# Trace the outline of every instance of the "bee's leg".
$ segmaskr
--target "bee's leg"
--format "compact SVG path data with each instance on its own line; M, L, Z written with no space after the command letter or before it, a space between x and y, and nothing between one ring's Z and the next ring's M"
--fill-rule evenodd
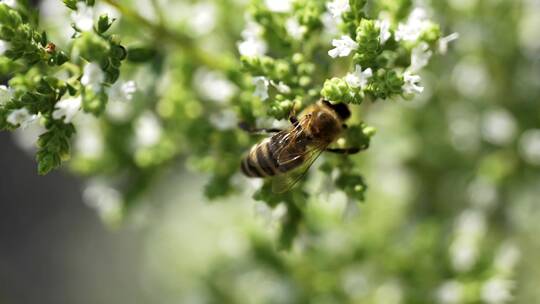
M256 134L262 134L273 133L277 133L282 131L281 129L273 128L256 128L252 126L251 126L244 122L240 122L238 125L239 128L249 133Z
M297 116L293 115L291 115L290 117L289 115L289 120L294 127L296 127L297 126L299 122Z
M328 148L324 151L338 154L346 154L344 155L354 154L358 153L363 150L363 149L356 147L352 147L350 148L342 148L344 149L336 148Z

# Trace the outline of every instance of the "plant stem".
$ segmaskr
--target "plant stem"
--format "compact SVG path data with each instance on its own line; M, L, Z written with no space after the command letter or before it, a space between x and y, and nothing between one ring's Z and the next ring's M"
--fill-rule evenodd
M164 26L160 24L155 24L143 17L135 11L128 7L119 3L115 0L105 0L103 1L119 10L124 16L142 26L145 27L154 33L168 40L196 59L196 61L212 69L223 70L228 68L224 61L221 61L213 55L208 53L197 47L193 39L187 35L169 30Z

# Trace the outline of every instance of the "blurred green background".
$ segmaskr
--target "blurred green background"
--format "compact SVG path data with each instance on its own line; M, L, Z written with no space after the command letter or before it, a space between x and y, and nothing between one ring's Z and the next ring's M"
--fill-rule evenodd
M368 152L355 158L370 186L365 204L350 203L342 192L319 195L307 208L306 224L290 252L276 250L275 238L283 212L279 206L273 210L249 198L254 188L225 201L206 203L200 190L207 179L180 166L170 169L145 195L142 203L119 228L105 228L81 200L110 189L105 184L80 182L64 171L36 178L32 160L19 151L27 150L31 130L14 134L14 142L2 133L0 192L0 303L431 303L540 303L540 260L540 90L540 0L455 0L421 2L432 8L433 20L442 24L443 32L461 34L446 56L436 56L422 77L426 91L413 101L380 102L362 107L362 114L368 124L379 129ZM65 38L68 11L56 0L41 2L42 26ZM188 20L184 10L190 5L182 1L160 1L167 9L163 16L172 27ZM105 222L114 222L114 204L98 207ZM132 1L144 16L150 1ZM322 175L310 181L313 190L326 183ZM205 1L204 5L228 5L229 1ZM126 26L119 31L131 32Z

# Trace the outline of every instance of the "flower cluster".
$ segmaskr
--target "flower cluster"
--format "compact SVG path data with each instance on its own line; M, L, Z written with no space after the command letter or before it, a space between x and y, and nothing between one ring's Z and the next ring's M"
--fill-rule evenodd
M236 8L236 4L219 8L211 2L181 6L187 19L177 23L185 30L174 31L166 27L164 12L153 17L144 15L114 0L98 1L65 0L67 21L72 23L72 41L50 42L46 33L40 33L29 17L30 7L0 5L0 17L8 21L1 24L0 49L12 64L21 63L7 86L0 88L0 128L10 130L39 123L45 130L38 141L37 159L40 173L46 173L71 156L71 143L75 146L71 167L80 174L106 178L121 187L114 192L124 198L126 208L141 198L157 176L175 160L185 156L188 168L208 173L211 177L205 189L206 196L213 199L240 192L239 162L243 154L260 139L243 133L235 127L240 122L257 127L270 126L288 118L292 112L301 113L304 108L322 98L334 103L361 104L364 99L373 100L416 95L423 90L418 72L424 67L437 47L446 49L453 36L441 40L438 26L427 19L425 11L420 8L412 9L408 17L400 10L376 4L368 11L365 1L332 0L328 1L283 0L277 1L254 0L248 5L243 28L233 44L236 48L219 54L209 52L205 41L216 41L230 33L230 29L215 27L216 23ZM282 217L282 245L290 247L304 216L303 206L313 197L307 190L310 179L306 178L286 194L273 193L267 180L253 196L271 206L285 206L287 216ZM332 177L327 191L339 191L355 202L364 200L367 186L356 162L347 156L326 156L311 171ZM338 147L357 147L366 150L376 130L359 119L357 106L350 106L354 115L342 137L334 144ZM118 16L149 30L154 40L146 41L137 36L127 38L136 41L132 47L124 47L110 29ZM134 63L127 71L138 83L120 76L124 60ZM190 19L190 15L199 16L200 24ZM161 12L159 4L154 2L154 11ZM55 45L70 45L63 50ZM135 98L137 91L145 98Z

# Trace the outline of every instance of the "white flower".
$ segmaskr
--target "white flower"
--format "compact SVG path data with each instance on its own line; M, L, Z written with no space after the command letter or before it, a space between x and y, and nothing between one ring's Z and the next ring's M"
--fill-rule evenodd
M286 20L286 22L285 26L289 36L296 40L301 40L306 32L307 32L307 27L300 24L296 18L292 17L291 17Z
M91 89L95 91L100 91L101 86L105 79L105 75L98 63L95 63L92 62L87 64L84 68L83 75L81 79L81 84L87 86Z
M78 95L80 96L75 97L67 98L60 101L55 104L55 110L53 113L53 118L57 120L64 118L63 120L66 124L71 122L75 116L81 108L82 104L82 96Z
M141 147L149 147L154 145L158 143L161 138L162 134L162 128L158 119L153 113L147 111L144 113L136 120L134 128L135 128L135 142L136 146Z
M335 18L340 18L343 14L351 10L349 3L349 0L335 0L327 4L328 11L329 11L331 15Z
M273 81L270 82L278 91L279 92L283 94L288 94L291 92L291 88L283 82L281 81L278 83L276 83Z
M94 17L94 12L93 7L87 5L83 2L77 2L77 11L73 12L71 15L72 20L77 28L82 31L90 31L93 29Z
M265 41L261 37L263 32L263 28L259 24L248 18L246 21L246 28L242 31L241 35L244 40L239 42L237 45L240 55L245 56L261 56L265 54L267 50L267 45Z
M418 84L421 80L421 76L415 75L408 71L406 71L403 76L404 78L404 84L401 89L403 89L405 94L415 94L423 92L424 88Z
M267 78L263 76L253 77L253 83L255 86L255 90L254 95L259 98L263 101L269 98L268 92L269 82L268 78Z
M486 219L484 213L478 210L472 209L463 211L456 221L455 234L455 238L450 247L450 254L452 265L456 271L463 272L470 270L477 260L479 252L479 244L486 231Z
M372 72L371 68L369 68L363 71L360 65L356 65L354 73L348 73L345 78L345 80L349 86L353 87L354 88L363 88L367 85L368 81L372 76Z
M510 112L502 108L491 110L485 113L482 119L482 123L481 128L482 135L485 140L495 145L506 145L510 143L514 138L517 132L517 124L514 118Z
M442 54L446 54L448 49L448 44L453 41L457 40L459 37L459 33L453 33L449 35L441 38L439 39L438 46L439 52Z
M462 299L464 291L464 287L460 282L452 280L453 281L446 281L438 288L436 292L436 296L438 303L445 304L457 304L462 303Z
M133 95L137 90L137 84L133 81L129 81L125 82L121 81L117 81L113 86L109 88L108 93L109 101L115 101L128 102L133 99Z
M519 143L520 153L523 159L530 164L535 165L540 165L540 129L531 129L524 132L520 139Z
M192 6L189 10L190 15L187 19L191 30L198 36L210 33L215 28L217 17L217 10L215 4L208 2L203 3L198 3Z
M10 43L6 41L2 40L0 40L0 56L3 56L6 51L10 48Z
M341 57L345 57L350 55L352 51L357 49L358 48L358 44L350 37L346 35L344 35L339 39L333 39L332 44L335 48L329 51L328 53L332 58Z
M16 8L17 4L17 1L15 0L3 0L1 1L0 2L0 3L4 4L12 8Z
M31 115L27 109L25 108L15 110L11 111L6 120L9 123L14 126L19 126L23 128L23 129L27 127L29 124L35 120L37 116L35 115Z
M13 90L10 88L6 86L2 85L0 85L0 105L2 105L10 101L13 97Z
M390 21L385 19L383 20L378 20L376 21L376 25L378 26L380 31L379 38L380 43L383 44L391 37L390 26Z
M270 11L275 12L283 13L290 12L292 9L292 4L293 0L265 0L265 4Z
M510 280L494 277L485 282L481 290L481 299L488 304L502 304L510 302L513 298L511 291L515 286L515 282Z
M425 10L421 8L415 8L411 13L407 19L406 23L399 23L397 29L395 33L395 37L397 41L403 40L408 41L416 41L430 25L430 23L427 19L427 14Z
M240 55L245 56L261 56L265 54L267 49L267 45L266 42L261 39L250 38L250 39L245 40L238 43L238 48Z
M521 252L517 245L510 241L505 241L499 248L496 253L494 261L494 265L497 270L498 271L503 274L508 274L512 273L512 272L519 261L521 257Z
M237 127L237 123L238 121L237 116L235 112L229 109L227 109L219 112L210 116L209 120L212 125L219 130L229 130L234 129Z
M331 14L327 12L326 12L321 15L321 21L323 25L324 32L329 36L332 37L337 36L339 32L338 23L338 22L342 21L341 19L337 20L333 18Z
M222 103L228 102L234 95L237 91L237 87L225 77L222 73L215 71L210 71L204 68L200 68L195 72L194 81L194 85L198 92L202 97L215 102Z
M432 51L430 49L429 51L429 46L426 42L422 42L414 48L413 49L411 53L411 65L409 69L412 72L417 72L427 65L432 55Z

